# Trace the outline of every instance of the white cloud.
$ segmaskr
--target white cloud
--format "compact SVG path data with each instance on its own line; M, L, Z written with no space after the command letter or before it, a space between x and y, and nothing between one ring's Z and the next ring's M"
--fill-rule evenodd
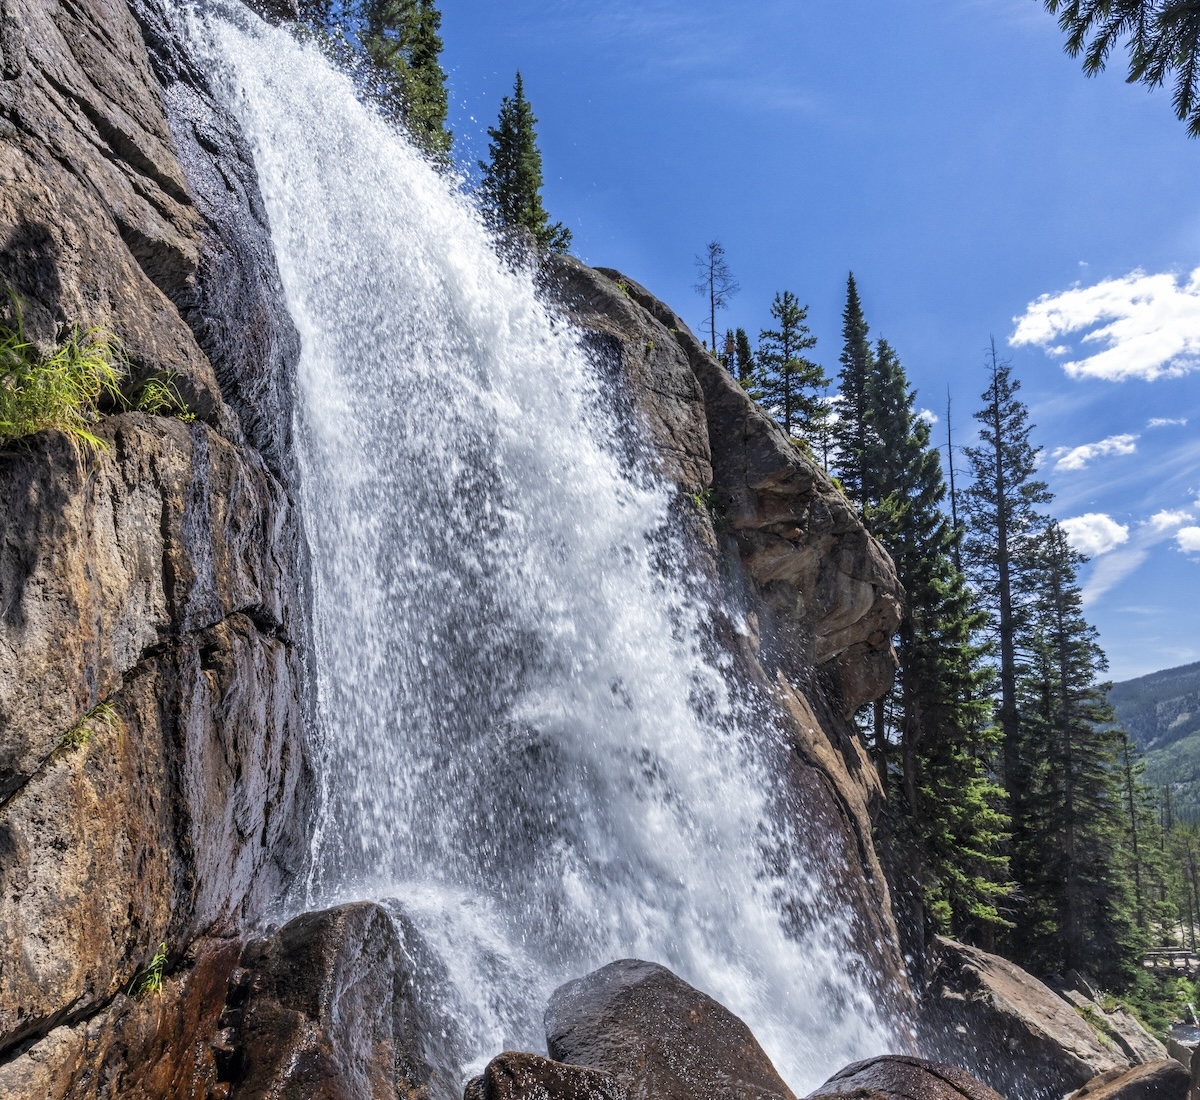
M1187 526L1176 532L1175 537L1179 549L1187 553L1200 553L1200 526Z
M939 418L931 409L922 409L917 415L917 420L923 420L931 426L939 423Z
M1128 455L1136 453L1138 436L1129 433L1110 437L1095 443L1085 444L1074 448L1058 447L1052 453L1052 457L1057 459L1055 470L1083 470L1095 459L1112 455Z
M1014 320L1016 327L1008 342L1014 346L1039 346L1056 355L1060 352L1059 338L1081 332L1080 343L1102 349L1062 365L1070 377L1093 377L1114 381L1137 378L1149 381L1166 376L1178 376L1200 368L1200 268L1196 269L1182 286L1174 273L1149 274L1139 269L1122 278L1105 280L1090 287L1077 286L1062 293L1042 295Z
M1087 513L1087 514L1062 521L1061 526L1065 532L1070 543L1075 549L1089 557L1097 557L1115 549L1129 540L1129 527L1118 523L1105 513Z
M1194 518L1191 512L1183 510L1164 510L1152 515L1144 524L1159 533L1171 531L1188 524Z
M1185 426L1189 423L1187 418L1151 418L1147 424L1147 429L1154 429L1169 426Z

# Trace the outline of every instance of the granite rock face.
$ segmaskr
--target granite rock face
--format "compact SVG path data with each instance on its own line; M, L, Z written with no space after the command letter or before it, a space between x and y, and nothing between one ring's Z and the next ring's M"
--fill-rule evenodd
M935 943L937 963L923 1005L921 1047L934 1057L968 1066L972 1072L1011 1100L1048 1100L1079 1088L1099 1074L1129 1066L1130 1057L1113 1040L1092 1026L1072 1004L1013 963L980 950L940 938Z
M743 1020L660 965L636 960L621 960L558 988L551 997L545 1016L547 1044L552 1059L611 1073L630 1096L680 1100L701 1096L714 1100L795 1100Z
M135 413L108 416L96 430L106 445L92 453L49 431L0 451L0 992L0 1081L27 1080L29 1095L106 1096L116 1079L130 1096L192 1095L179 1082L207 1073L153 1053L168 1041L191 1051L224 1001L227 950L197 946L242 935L282 896L306 854L312 793L303 683L305 557L294 504L288 446L296 336L286 315L252 163L244 142L186 56L163 9L151 2L0 0L0 289L17 294L28 336L47 348L73 326L103 328L119 338L128 361L130 392L149 377L171 380L195 416L193 423ZM162 995L130 997L161 944L167 947Z
M1128 1068L1116 1068L1098 1076L1071 1095L1067 1100L1187 1100L1191 1083L1190 1074L1182 1064L1172 1059L1162 1059Z

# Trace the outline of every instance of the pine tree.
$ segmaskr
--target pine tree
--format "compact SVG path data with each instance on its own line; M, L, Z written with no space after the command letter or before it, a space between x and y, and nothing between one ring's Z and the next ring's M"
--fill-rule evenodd
M756 364L747 333L744 328L738 328L735 333L734 374L743 388L750 389L756 372Z
M448 163L452 137L445 127L448 104L444 74L439 59L443 44L438 32L442 18L433 0L363 0L361 10L346 9L351 28L356 30L364 52L369 62L368 93L386 116L403 125L418 145L438 162ZM327 8L325 21L332 21L332 8Z
M515 79L513 95L502 100L497 125L489 130L489 161L479 163L484 175L480 190L489 217L500 228L523 227L531 232L540 248L553 252L567 252L572 234L561 222L551 223L542 202L541 191L543 182L541 153L538 148L535 128L537 121L525 96L522 75L518 72Z
M1042 528L1034 561L1033 594L1026 626L1026 653L1019 681L1022 719L1019 764L1023 778L1014 798L1014 872L1025 899L1025 911L1013 938L1023 963L1043 971L1076 968L1096 973L1103 982L1125 981L1131 976L1140 944L1129 878L1118 754L1120 742L1101 677L1108 666L1093 629L1084 619L1076 572L1083 559L1072 550L1062 529L1053 521Z
M848 497L864 509L872 496L867 454L870 435L868 423L870 412L869 382L874 371L874 360L868 338L869 329L864 316L854 277L852 272L848 277L846 305L843 312L843 350L840 357L838 418L834 430L839 475Z
M998 904L1007 894L1007 864L1001 848L1008 837L1003 793L989 777L996 739L989 696L992 675L974 638L982 618L952 557L958 535L942 510L946 492L938 449L931 444L929 425L915 414L915 396L897 355L886 341L880 340L866 385L871 430L867 456L875 498L867 503L865 518L893 559L906 596L904 614L895 642L899 671L891 696L875 709L875 755L884 761L892 826L917 867L925 907L938 929L990 945L993 930L1006 924ZM886 761L893 743L899 747L899 761Z
M990 382L983 396L984 406L974 415L980 425L980 444L966 449L974 483L962 496L969 529L962 549L969 576L989 614L989 630L998 647L1000 658L1000 696L999 719L1003 740L1003 768L1006 788L1011 795L1017 783L1019 743L1017 696L1017 642L1024 590L1034 538L1043 523L1036 507L1051 499L1045 484L1034 477L1037 465L1036 452L1029 440L1033 425L1029 423L1027 409L1018 397L1019 383L1012 377L1010 366L999 359L992 341L989 360Z
M758 398L773 414L789 437L797 430L803 430L817 423L827 415L827 405L815 392L829 383L822 368L801 354L815 346L817 341L806 325L807 306L801 306L794 294L787 290L776 294L770 312L779 328L760 330L757 357Z
M704 253L695 257L695 266L700 277L692 288L707 300L709 308L709 331L712 352L716 353L716 313L728 305L729 299L741 289L734 278L725 259L725 250L719 241L713 240L706 245Z

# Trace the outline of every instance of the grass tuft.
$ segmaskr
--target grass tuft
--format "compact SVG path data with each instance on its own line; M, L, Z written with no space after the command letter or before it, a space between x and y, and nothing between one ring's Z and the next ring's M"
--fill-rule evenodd
M171 371L158 375L152 376L143 383L136 406L137 410L153 415L173 416L185 423L190 423L195 420L195 416L182 397L175 384L175 376Z
M135 975L129 986L129 995L137 999L150 995L161 995L165 968L167 961L167 946L164 941L159 946L149 965Z
M50 428L64 431L91 448L102 449L106 444L89 430L98 421L100 401L106 397L118 403L122 401L120 383L124 375L123 359L117 338L102 329L72 328L68 337L50 355L43 354L25 336L19 304L14 296L16 328L0 325L0 446Z
M107 703L101 703L90 711L74 726L69 729L61 736L55 751L57 757L86 746L98 726L110 731L119 726L120 718L115 707Z

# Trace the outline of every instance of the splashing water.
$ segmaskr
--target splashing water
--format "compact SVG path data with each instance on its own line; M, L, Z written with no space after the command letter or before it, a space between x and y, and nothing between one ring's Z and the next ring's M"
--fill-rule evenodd
M811 867L765 868L763 853L781 826L771 821L772 776L756 756L750 732L766 702L742 699L728 687L724 660L711 649L707 603L687 579L669 512L668 488L618 457L616 416L576 335L539 301L532 276L501 263L473 207L355 97L349 81L288 35L244 15L193 20L193 30L253 147L290 309L303 341L297 419L302 511L313 560L314 650L323 798L305 907L364 897L396 899L434 952L452 995L446 1009L477 1063L506 1048L544 1049L540 1014L556 984L622 956L659 960L742 1015L794 1088L806 1090L848 1061L888 1049L893 1039L860 981L836 906L826 903L827 923L785 936L777 898L822 899L822 881Z

